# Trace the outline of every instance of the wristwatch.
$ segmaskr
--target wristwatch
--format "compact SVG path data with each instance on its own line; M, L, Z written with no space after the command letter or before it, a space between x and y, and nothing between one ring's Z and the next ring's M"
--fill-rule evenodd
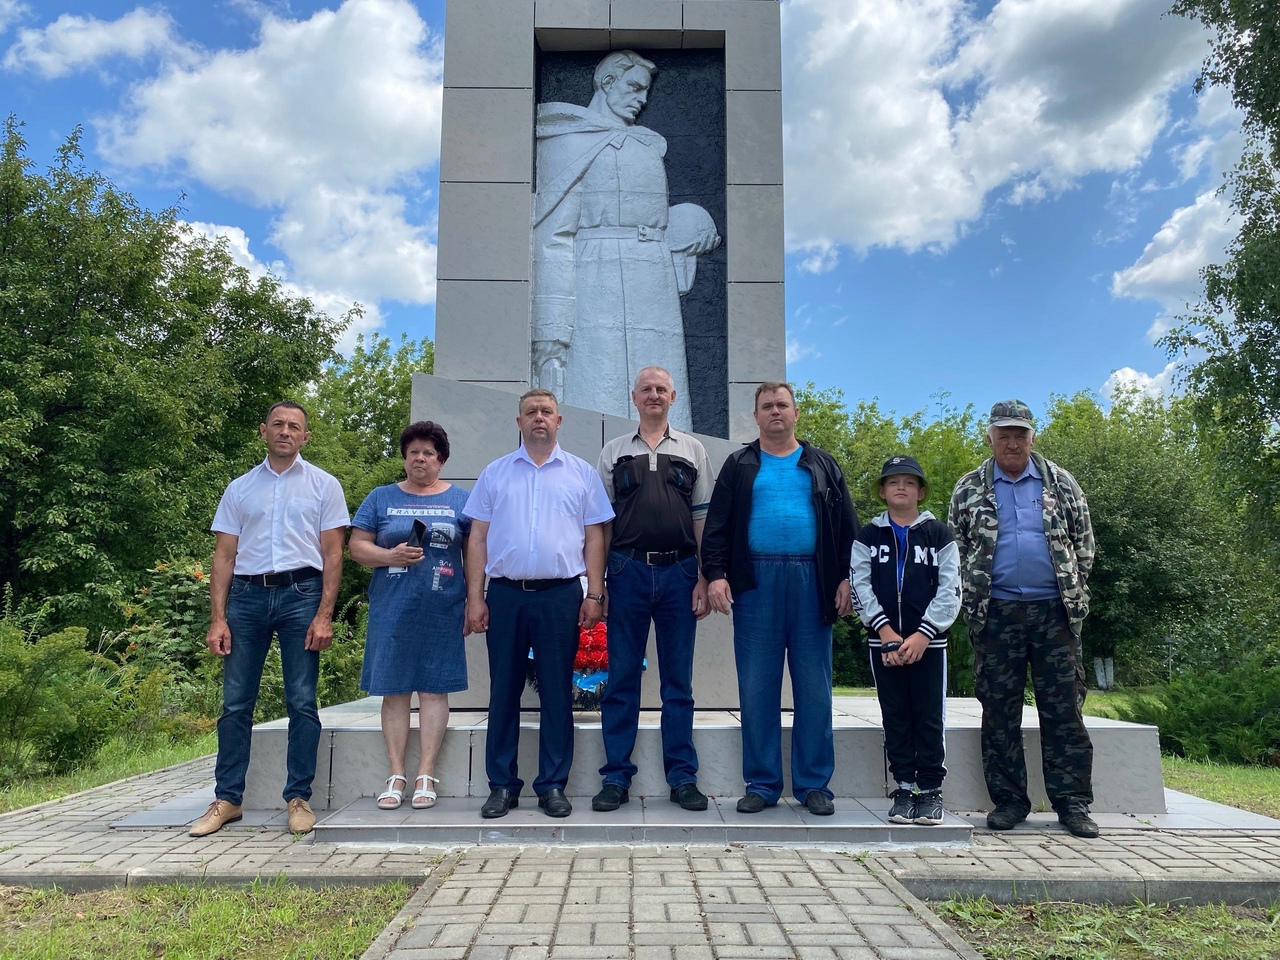
M585 595L585 599L592 600L598 603L603 604L604 599L605 599L603 594L594 594L588 593Z

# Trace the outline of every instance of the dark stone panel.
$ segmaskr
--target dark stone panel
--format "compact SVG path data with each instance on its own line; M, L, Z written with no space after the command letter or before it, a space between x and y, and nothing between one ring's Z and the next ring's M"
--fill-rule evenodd
M636 122L663 135L669 145L666 159L670 204L697 203L709 212L723 238L726 230L726 135L724 63L722 50L635 50L658 67L648 104ZM727 367L727 239L713 254L699 258L696 281L690 293L681 299L690 379L689 387L695 431L727 438L729 421ZM586 105L592 97L594 69L605 54L594 52L538 52L536 102L561 101Z

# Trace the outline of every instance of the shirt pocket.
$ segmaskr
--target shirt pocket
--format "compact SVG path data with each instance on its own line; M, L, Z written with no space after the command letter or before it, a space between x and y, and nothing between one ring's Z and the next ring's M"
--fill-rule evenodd
M618 459L615 463L613 469L613 482L615 499L620 501L632 495L641 488L644 478L644 474L648 467L648 457L625 456Z
M585 490L580 488L570 489L561 488L554 493L554 508L557 513L570 518L577 518L582 516L585 496Z
M312 498L295 498L288 499L285 510L286 521L292 529L306 529L319 526L320 510L320 501Z
M666 479L667 484L676 490L687 504L691 502L693 490L697 477L697 469L690 464L680 461L671 460L668 464L668 469Z

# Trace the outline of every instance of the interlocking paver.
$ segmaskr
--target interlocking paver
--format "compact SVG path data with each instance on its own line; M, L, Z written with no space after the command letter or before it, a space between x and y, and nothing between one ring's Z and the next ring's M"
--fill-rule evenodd
M202 760L0 817L0 883L57 884L78 890L164 879L240 881L283 873L300 882L427 881L410 924L388 927L388 938L400 937L382 960L602 960L730 960L761 956L776 960L937 960L975 955L902 887L944 896L953 891L1035 891L1038 887L1085 900L1090 890L1125 900L1148 890L1165 897L1238 890L1243 897L1280 890L1280 834L1221 831L1210 834L1108 829L1098 841L1081 841L1056 831L1022 829L999 835L976 830L971 848L893 849L870 856L816 848L643 846L639 847L483 846L452 852L347 847L294 839L278 826L229 828L209 838L193 839L176 827L111 831L110 824L132 813L192 792L211 780L212 762Z

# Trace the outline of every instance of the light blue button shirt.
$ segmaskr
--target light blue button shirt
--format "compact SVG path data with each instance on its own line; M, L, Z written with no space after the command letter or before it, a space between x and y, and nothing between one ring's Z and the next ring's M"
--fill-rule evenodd
M1029 601L1056 599L1060 594L1043 522L1043 479L1034 461L1030 461L1020 477L1012 479L1001 470L998 464L994 465L994 489L997 505L997 541L993 561L992 597L998 599Z
M540 467L533 462L522 443L518 450L490 463L481 472L463 510L467 517L490 524L485 541L487 550L486 575L511 579L562 579L581 576L585 572L584 527L614 519L614 513L595 467L555 446L549 458Z

